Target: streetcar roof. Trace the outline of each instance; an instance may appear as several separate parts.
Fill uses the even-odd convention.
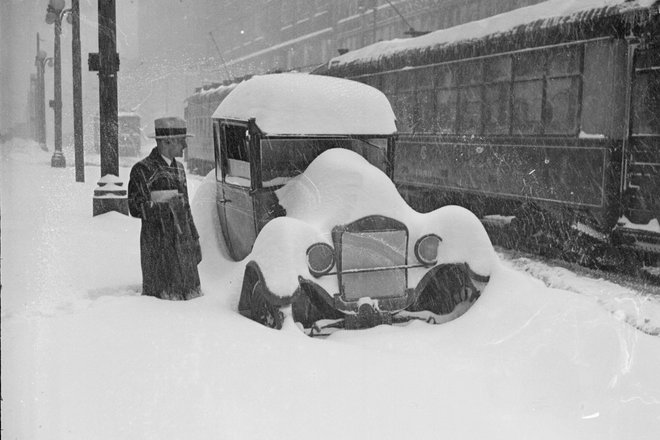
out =
[[[266,75],[255,76],[239,84],[219,105],[214,113],[213,118],[245,121],[254,117],[258,128],[267,135],[390,135],[396,133],[395,117],[389,101],[383,93],[375,88],[352,80],[299,73],[282,73]]]
[[[597,17],[601,17],[640,13],[649,15],[646,11],[660,4],[659,0],[549,0],[539,3],[449,28],[439,30],[414,38],[401,38],[378,42],[333,58],[329,61],[330,68],[357,63],[375,63],[390,56],[422,55],[429,51],[503,37],[519,38],[521,33],[584,21],[589,21]]]

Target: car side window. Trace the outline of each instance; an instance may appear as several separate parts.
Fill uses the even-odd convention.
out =
[[[241,126],[225,125],[223,131],[227,154],[227,167],[225,175],[229,182],[246,186],[250,186],[250,169],[248,143],[245,126]]]

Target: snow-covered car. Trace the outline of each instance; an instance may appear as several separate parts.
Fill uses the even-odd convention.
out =
[[[374,87],[347,79],[297,73],[282,73],[255,76],[238,84],[220,103],[213,114],[213,134],[216,163],[217,201],[219,220],[229,257],[236,261],[244,259],[250,252],[258,233],[271,219],[285,214],[275,195],[275,191],[301,172],[322,152],[331,148],[345,148],[356,152],[392,177],[393,169],[394,142],[397,132],[394,113],[385,95]]]
[[[318,156],[304,172],[276,191],[279,202],[286,211],[286,216],[273,219],[262,229],[247,260],[238,307],[241,314],[269,327],[281,328],[288,315],[310,335],[326,334],[338,328],[355,329],[419,319],[432,323],[443,323],[461,316],[477,299],[487,284],[496,257],[488,236],[479,220],[471,212],[456,206],[447,206],[428,213],[416,212],[406,204],[387,175],[354,152],[343,149],[331,149]]]

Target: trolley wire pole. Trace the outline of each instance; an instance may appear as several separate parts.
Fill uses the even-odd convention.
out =
[[[233,79],[229,71],[226,63],[218,45],[214,37],[212,32],[209,32],[209,34],[219,56],[225,70],[227,77],[228,81],[229,80]]]

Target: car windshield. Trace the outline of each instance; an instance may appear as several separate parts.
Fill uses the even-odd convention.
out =
[[[308,138],[263,138],[261,142],[262,177],[265,187],[270,182],[278,182],[284,179],[295,176],[303,172],[312,161],[323,152],[332,148],[345,148],[356,152],[364,157],[372,164],[385,172],[387,163],[386,153],[387,149],[387,138],[324,138],[320,139]]]

